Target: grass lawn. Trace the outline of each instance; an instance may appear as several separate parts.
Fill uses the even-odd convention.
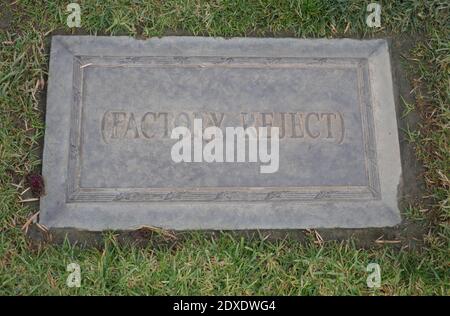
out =
[[[191,0],[155,0],[81,1],[82,29],[71,29],[66,26],[66,5],[71,1],[52,1],[18,0],[0,7],[0,295],[140,294],[183,295],[365,295],[450,295],[450,189],[449,24],[449,5],[447,1],[422,0],[382,1],[382,27],[377,29],[368,28],[365,23],[367,1],[349,0],[248,0],[201,1]],[[419,237],[420,247],[413,248],[394,244],[373,242],[371,247],[363,249],[352,239],[339,242],[325,239],[322,243],[315,231],[305,232],[306,241],[301,243],[291,238],[273,241],[261,237],[245,238],[222,232],[215,237],[197,232],[184,235],[182,239],[152,247],[140,247],[119,243],[116,234],[106,232],[100,248],[83,248],[66,242],[61,245],[30,242],[22,228],[27,221],[39,209],[28,187],[27,175],[40,172],[44,123],[43,119],[50,38],[52,34],[72,34],[132,35],[142,38],[174,34],[225,36],[351,37],[358,38],[389,37],[395,40],[409,37],[412,47],[402,54],[401,61],[407,72],[411,90],[402,96],[402,139],[410,144],[423,167],[421,177],[426,189],[404,208],[404,220],[419,227],[426,233]],[[68,288],[66,266],[73,261],[81,266],[82,283],[80,288]],[[381,288],[367,288],[366,265],[377,262],[381,268]],[[417,117],[417,124],[409,125],[411,116]]]

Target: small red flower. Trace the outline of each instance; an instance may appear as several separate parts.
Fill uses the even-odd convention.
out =
[[[26,179],[34,196],[38,197],[43,195],[44,193],[44,182],[42,176],[39,174],[29,174]]]

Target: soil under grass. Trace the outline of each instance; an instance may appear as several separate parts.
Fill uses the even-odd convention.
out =
[[[368,28],[365,23],[367,1],[290,0],[242,1],[81,1],[82,29],[69,29],[66,25],[66,1],[47,1],[43,4],[19,0],[0,8],[0,294],[9,295],[101,294],[276,295],[359,295],[366,294],[389,295],[450,295],[450,249],[449,208],[450,190],[449,23],[449,6],[442,1],[382,1],[382,29]],[[376,37],[390,37],[396,85],[404,182],[401,202],[404,221],[399,227],[375,230],[318,230],[287,232],[247,232],[243,233],[197,232],[173,234],[169,232],[142,230],[124,233],[84,234],[72,231],[64,242],[61,232],[47,233],[37,226],[28,225],[30,219],[38,210],[37,191],[29,189],[29,174],[40,174],[44,125],[45,97],[50,37],[55,34],[81,34],[128,35],[143,38],[165,35],[333,37],[371,38]],[[67,265],[72,262],[79,263],[82,274],[81,288],[66,287]],[[368,288],[366,266],[373,262],[380,264],[382,281],[381,288]],[[95,247],[78,245],[75,240],[90,241]]]

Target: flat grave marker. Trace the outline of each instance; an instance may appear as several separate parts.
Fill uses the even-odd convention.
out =
[[[231,229],[351,228],[392,226],[401,222],[397,194],[401,176],[400,155],[388,43],[380,39],[363,41],[346,39],[329,40],[177,37],[156,38],[144,41],[123,37],[54,36],[51,47],[43,168],[46,193],[41,199],[40,223],[50,228],[73,228],[90,230],[131,229],[146,225],[179,230],[202,229]],[[228,139],[229,128],[269,128],[268,144],[278,138],[279,156],[264,160],[264,143],[256,143],[258,150],[252,161],[250,140],[245,138],[245,155],[239,156],[239,147],[215,146],[213,162],[205,153],[212,138],[196,140],[210,128]],[[183,149],[184,160],[178,162],[172,154],[179,139],[172,137],[177,126],[189,131],[189,153]]]

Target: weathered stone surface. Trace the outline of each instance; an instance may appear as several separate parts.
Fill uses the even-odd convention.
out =
[[[347,228],[392,226],[400,222],[397,192],[401,174],[401,167],[388,46],[385,40],[367,40],[231,39],[169,37],[144,41],[122,37],[54,36],[51,48],[43,170],[47,194],[42,197],[40,223],[50,227],[71,227],[90,230],[131,229],[144,225],[175,229],[269,229],[343,227]],[[218,162],[174,163],[170,157],[171,147],[177,141],[170,138],[171,129],[179,125],[192,126],[194,118],[202,118],[205,126],[276,126],[280,128],[280,158],[278,172],[260,174],[259,163],[239,162]]]

